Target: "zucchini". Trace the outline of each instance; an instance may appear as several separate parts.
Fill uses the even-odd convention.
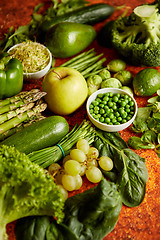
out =
[[[71,12],[68,12],[65,14],[42,21],[38,29],[39,41],[43,40],[44,42],[44,36],[47,31],[54,25],[61,22],[74,22],[83,24],[87,24],[92,25],[102,21],[109,17],[114,11],[115,9],[114,7],[108,4],[102,3],[98,3],[96,4],[85,6],[79,9],[77,9]]]
[[[51,116],[44,119],[43,119],[28,126],[12,135],[0,143],[0,145],[4,145],[13,146],[21,152],[25,152],[23,153],[28,154],[33,151],[40,150],[40,149],[54,145],[62,139],[69,131],[69,125],[65,118],[60,116]]]

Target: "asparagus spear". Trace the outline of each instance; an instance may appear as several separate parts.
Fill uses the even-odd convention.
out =
[[[47,107],[47,104],[40,100],[38,100],[36,104],[33,108],[26,111],[17,115],[18,116],[14,117],[0,125],[0,134],[1,134],[17,126],[21,123],[28,120],[29,122],[29,119],[39,113],[44,111]]]
[[[29,94],[34,94],[40,91],[39,89],[32,89],[32,90],[28,92],[29,91],[23,91],[16,95],[12,97],[4,99],[5,100],[0,100],[0,107],[2,107],[9,104],[14,103],[21,100],[22,99],[26,98],[24,97],[31,95]]]
[[[30,102],[34,102],[46,95],[46,93],[45,92],[41,92],[40,90],[36,92],[32,91],[28,92],[20,101],[19,98],[17,102],[16,100],[13,104],[13,102],[3,106],[0,109],[0,114],[2,114],[18,108],[19,107],[23,106],[28,103]],[[17,98],[18,97],[14,98],[17,99]]]
[[[41,120],[45,118],[45,116],[44,116],[40,113],[38,114],[37,115],[32,117],[29,121],[25,121],[16,126],[17,127],[12,128],[1,134],[0,135],[0,141],[2,141],[6,139],[8,137],[12,135],[17,132],[33,123]]]
[[[1,124],[6,121],[12,118],[17,116],[17,115],[26,111],[27,110],[31,109],[35,104],[36,103],[33,102],[29,103],[25,105],[20,108],[18,108],[12,111],[6,112],[4,114],[0,115],[0,124]]]

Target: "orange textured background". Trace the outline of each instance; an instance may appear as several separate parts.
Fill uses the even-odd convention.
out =
[[[105,237],[104,240],[160,240],[160,190],[159,186],[160,172],[160,160],[154,151],[150,150],[138,150],[135,152],[146,159],[146,164],[149,174],[149,179],[147,183],[146,195],[144,200],[140,206],[134,208],[130,208],[123,206],[120,215],[118,222],[114,230]],[[21,25],[25,25],[31,20],[30,16],[32,15],[34,7],[41,2],[45,2],[45,6],[49,6],[49,1],[45,0],[1,0],[0,9],[0,36],[7,32],[9,27],[13,26],[16,28]],[[129,7],[127,12],[129,13],[137,6],[143,3],[151,3],[154,1],[148,0],[131,0],[133,1],[125,0],[109,0],[100,1],[92,0],[91,3],[97,3],[102,2],[111,4],[113,6],[119,6],[125,4]],[[76,122],[81,123],[83,119],[87,117],[84,105],[77,111],[66,118],[72,128]],[[120,56],[112,49],[105,49],[99,46],[98,45],[96,39],[89,48],[94,47],[97,53],[101,53],[103,52],[107,59],[107,62]],[[33,88],[41,88],[42,79],[40,80],[24,82],[24,89],[29,90]],[[111,19],[115,19],[122,14],[122,10],[117,10],[110,18],[106,20],[102,23],[95,25],[96,30],[98,31],[104,23]],[[14,228],[15,222],[7,225],[7,232],[9,235],[9,240],[15,240],[14,232]],[[123,139],[126,141],[135,134],[129,129],[120,132]],[[143,68],[139,67],[134,67],[127,64],[127,68],[133,75]],[[147,98],[135,97],[137,101],[139,107],[146,105]],[[84,190],[91,186],[93,186],[86,181],[85,180],[82,190]],[[56,59],[56,65],[58,66],[63,60]],[[156,68],[160,71],[159,67]]]

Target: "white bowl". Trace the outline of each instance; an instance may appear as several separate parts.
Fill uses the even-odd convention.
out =
[[[46,75],[46,73],[50,70],[52,61],[52,55],[49,49],[43,45],[41,44],[39,45],[41,45],[45,48],[46,48],[47,51],[49,55],[49,62],[47,66],[43,69],[39,71],[31,73],[23,73],[24,80],[25,79],[37,79],[41,78]],[[17,44],[12,47],[8,50],[8,53],[13,49],[22,44],[23,43],[18,43],[20,44]]]
[[[134,120],[136,116],[138,108],[137,104],[135,100],[132,95],[131,95],[125,91],[118,88],[104,88],[100,89],[95,92],[88,98],[86,106],[88,116],[91,122],[98,128],[104,131],[113,132],[117,132],[122,130],[130,126]],[[103,94],[108,92],[113,92],[114,94],[118,93],[125,94],[130,96],[134,102],[135,112],[133,116],[130,120],[125,123],[123,123],[119,125],[107,125],[109,124],[99,122],[99,121],[92,117],[92,116],[89,111],[89,107],[91,103],[95,100],[98,94],[103,93]]]

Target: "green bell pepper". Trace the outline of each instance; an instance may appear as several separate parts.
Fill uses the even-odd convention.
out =
[[[3,98],[11,97],[17,94],[22,90],[23,84],[23,67],[21,63],[18,59],[8,57],[7,55],[0,60],[0,99],[5,99]]]

